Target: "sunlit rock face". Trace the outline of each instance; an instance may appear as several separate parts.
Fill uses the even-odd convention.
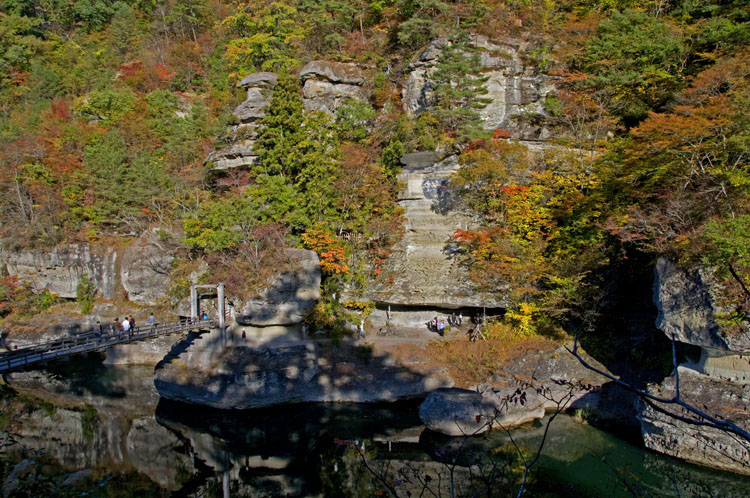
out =
[[[36,290],[46,289],[60,297],[72,299],[77,297],[77,288],[83,276],[87,275],[100,297],[111,299],[124,291],[130,301],[145,305],[153,305],[165,299],[169,284],[169,275],[171,271],[172,251],[160,244],[158,235],[152,231],[146,231],[129,245],[121,249],[87,244],[71,244],[58,246],[49,250],[19,251],[0,249],[0,257],[8,274],[28,283]]]
[[[304,83],[302,92],[306,111],[321,111],[333,116],[338,107],[349,99],[365,101],[370,94],[364,87],[366,81],[364,72],[355,64],[330,61],[313,61],[304,66],[300,73],[300,78]]]
[[[404,166],[399,178],[407,188],[400,194],[399,204],[405,209],[405,233],[401,241],[396,244],[377,280],[369,285],[365,295],[366,299],[385,304],[450,309],[465,307],[476,307],[503,308],[507,306],[507,298],[502,290],[492,294],[484,294],[476,290],[475,285],[469,278],[466,268],[460,264],[455,246],[451,242],[451,237],[457,229],[467,229],[474,224],[469,214],[461,210],[446,187],[450,176],[459,166],[454,155],[443,160],[434,152],[420,152],[406,155],[401,159]]]
[[[206,158],[206,162],[212,164],[214,169],[222,170],[251,165],[257,161],[257,155],[253,150],[253,145],[257,137],[259,121],[264,117],[266,108],[270,103],[273,88],[277,80],[277,74],[268,72],[252,73],[242,79],[237,86],[247,90],[247,98],[232,112],[239,123],[232,126],[227,132],[225,139],[226,146],[212,153]]]
[[[118,255],[112,247],[93,247],[86,244],[69,244],[56,247],[48,251],[40,250],[28,250],[16,251],[0,248],[0,256],[8,275],[17,277],[23,282],[29,282],[35,290],[47,289],[52,293],[65,298],[76,298],[77,287],[83,275],[87,275],[101,296],[108,299],[113,297],[116,287],[115,261]]]
[[[128,297],[129,301],[148,306],[154,305],[167,299],[167,291],[170,285],[171,264],[174,258],[172,251],[160,242],[158,233],[153,230],[148,230],[122,250],[122,257],[120,267],[120,278],[122,286]]]
[[[521,55],[526,48],[519,42],[507,39],[501,43],[495,43],[482,36],[473,36],[473,44],[478,49],[482,68],[482,75],[488,78],[485,84],[488,93],[482,96],[490,101],[479,113],[485,128],[489,130],[500,129],[510,132],[514,138],[526,140],[544,140],[552,135],[545,122],[546,116],[544,105],[545,97],[554,90],[553,79],[548,76],[542,75],[537,67],[525,63]],[[434,92],[435,82],[430,79],[435,70],[446,41],[436,40],[409,66],[410,72],[403,90],[402,103],[405,112],[411,115],[417,115],[432,108],[436,103]]]

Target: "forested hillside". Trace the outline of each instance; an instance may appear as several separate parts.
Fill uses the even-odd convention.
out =
[[[633,252],[670,255],[683,263],[713,266],[726,283],[727,326],[745,319],[750,298],[750,6],[743,0],[347,0],[141,0],[2,0],[0,15],[0,232],[6,246],[39,248],[76,240],[115,245],[154,226],[182,251],[182,261],[203,257],[234,292],[244,292],[272,272],[279,246],[310,247],[319,254],[329,290],[347,282],[362,285],[375,278],[402,228],[397,202],[399,157],[423,149],[459,155],[461,166],[450,186],[477,218],[477,226],[456,232],[454,241],[478,286],[488,291],[510,284],[511,305],[505,318],[523,335],[570,322],[585,324],[602,289],[597,270]],[[488,101],[475,40],[478,34],[492,41],[517,40],[525,62],[552,79],[556,90],[544,100],[544,113],[517,116],[531,123],[543,120],[554,131],[541,153],[505,129],[486,130],[477,116]],[[237,82],[259,70],[279,74],[255,147],[260,162],[245,168],[218,171],[206,158],[229,141],[225,131],[237,122],[231,112],[245,97]],[[344,104],[332,115],[304,110],[297,75],[305,63],[317,59],[356,63],[368,73],[369,101]],[[404,111],[401,100],[409,65],[436,39],[443,47],[433,75],[434,106],[413,116]],[[18,284],[5,280],[0,295],[6,301],[19,289]]]

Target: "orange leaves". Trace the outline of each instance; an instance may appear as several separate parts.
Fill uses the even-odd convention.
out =
[[[330,275],[335,274],[348,274],[349,270],[346,253],[340,242],[328,228],[320,223],[316,228],[312,228],[305,231],[302,235],[303,244],[308,248],[315,251],[318,255],[320,259],[320,265],[323,272]]]

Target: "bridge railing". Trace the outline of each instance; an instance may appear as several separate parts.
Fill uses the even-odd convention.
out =
[[[204,328],[211,328],[217,326],[213,320],[183,320],[178,322],[140,326],[135,327],[134,330],[100,334],[94,331],[90,331],[21,348],[0,354],[0,373],[24,366],[73,354],[104,349],[116,345],[139,341],[163,335]]]

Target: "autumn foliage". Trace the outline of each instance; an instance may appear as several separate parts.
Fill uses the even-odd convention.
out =
[[[302,235],[303,244],[308,248],[316,252],[320,259],[320,265],[323,272],[330,275],[335,274],[345,274],[349,272],[349,268],[347,261],[346,253],[340,241],[328,230],[324,226],[320,225],[317,227],[306,230]]]

